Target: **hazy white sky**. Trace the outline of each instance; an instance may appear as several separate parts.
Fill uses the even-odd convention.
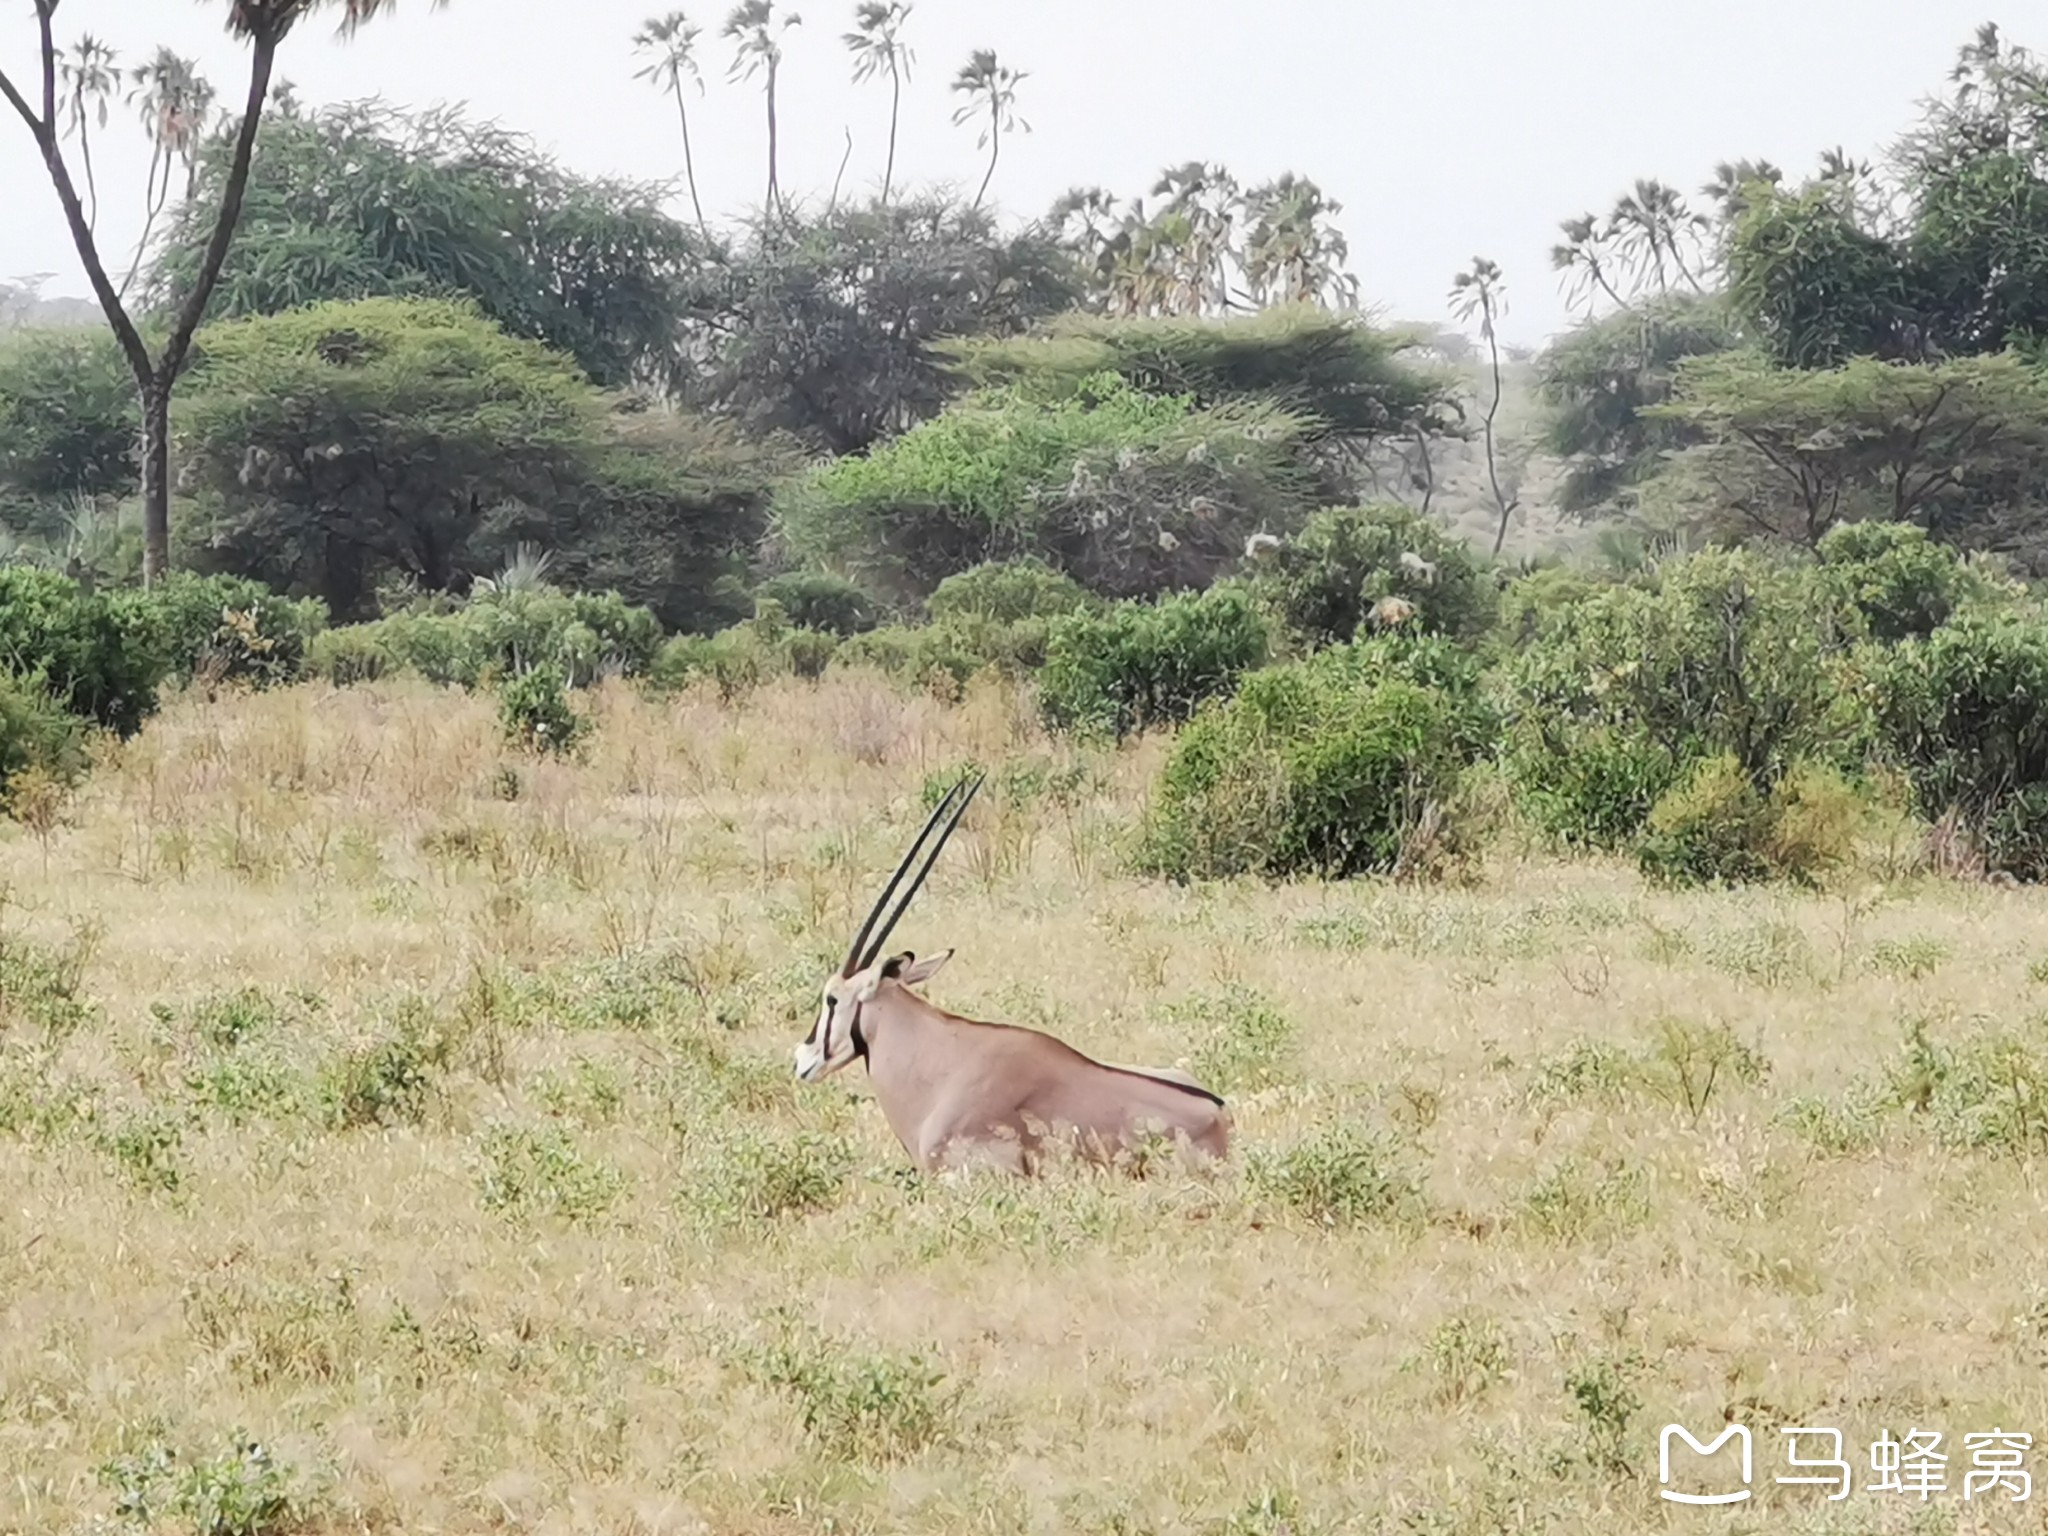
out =
[[[1987,18],[2022,28],[2015,41],[2043,48],[2020,16],[1986,16],[1977,0],[1471,0],[1455,5],[1370,0],[917,0],[907,33],[917,55],[900,136],[897,179],[979,181],[974,129],[951,124],[950,76],[973,47],[988,47],[1025,72],[1018,108],[1034,131],[1008,141],[990,195],[1007,210],[1036,214],[1067,186],[1096,183],[1122,194],[1146,191],[1163,165],[1222,160],[1247,183],[1291,169],[1315,179],[1338,202],[1364,294],[1392,318],[1443,319],[1450,276],[1478,253],[1503,265],[1510,303],[1503,333],[1533,345],[1567,321],[1547,255],[1561,217],[1608,206],[1636,175],[1655,175],[1692,193],[1721,158],[1766,157],[1803,176],[1826,146],[1873,154],[1905,126],[1918,97],[1939,89],[1958,49]],[[287,42],[279,69],[311,104],[379,94],[412,105],[454,100],[530,134],[577,170],[662,178],[681,171],[673,105],[633,77],[632,32],[670,0],[455,0],[445,11],[404,0],[398,11],[346,44],[323,17]],[[787,37],[781,112],[785,190],[823,196],[853,130],[849,186],[879,185],[887,119],[886,84],[852,85],[843,44],[854,0],[792,0],[804,23]],[[707,95],[690,103],[703,201],[713,216],[760,200],[766,163],[759,88],[725,81],[732,46],[718,35],[730,0],[696,0]],[[159,41],[201,58],[225,101],[241,99],[246,58],[220,27],[226,0],[70,0],[59,12],[63,42],[88,29],[135,63]],[[0,277],[53,273],[45,293],[87,293],[84,277],[23,125],[0,108]],[[103,243],[124,255],[139,226],[146,143],[125,110],[97,140]],[[16,2],[0,13],[0,64],[19,84],[35,64],[31,8]]]

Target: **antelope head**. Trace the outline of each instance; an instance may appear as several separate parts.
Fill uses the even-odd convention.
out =
[[[980,777],[963,777],[938,804],[867,915],[839,968],[823,985],[819,1013],[808,1035],[795,1049],[795,1076],[805,1082],[818,1082],[867,1055],[867,1041],[862,1029],[862,1012],[885,986],[919,985],[937,972],[951,957],[951,950],[920,960],[908,953],[882,960],[882,949],[981,785]],[[921,851],[926,856],[886,919],[881,916]]]

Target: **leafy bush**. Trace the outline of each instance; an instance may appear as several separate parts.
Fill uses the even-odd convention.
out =
[[[1121,603],[1101,613],[1075,613],[1057,621],[1050,634],[1040,689],[1046,721],[1057,727],[1107,731],[1119,736],[1188,718],[1202,701],[1225,691],[1241,675],[1265,661],[1270,645],[1270,626],[1261,609],[1242,588],[1224,584],[1199,594],[1173,596],[1151,604]]]
[[[58,705],[36,677],[24,678],[0,669],[0,802],[14,776],[36,768],[65,783],[83,768],[83,722]]]
[[[666,643],[657,654],[649,678],[657,688],[677,689],[700,677],[714,682],[723,700],[732,702],[771,678],[784,676],[819,677],[844,647],[838,636],[830,632],[792,626],[777,602],[761,598],[755,618],[709,636],[677,636]],[[861,636],[843,644],[855,644],[870,637]]]
[[[1257,584],[1290,629],[1312,645],[1338,644],[1353,639],[1375,614],[1402,611],[1378,606],[1390,599],[1413,609],[1412,623],[1422,631],[1472,637],[1492,623],[1498,604],[1491,580],[1464,543],[1404,506],[1327,509],[1312,516],[1297,535],[1257,558]]]
[[[121,600],[143,618],[170,677],[182,681],[201,673],[265,684],[295,681],[303,674],[309,643],[326,628],[326,609],[315,599],[289,601],[259,582],[239,577],[172,572],[146,591],[121,594]]]
[[[1816,550],[1828,584],[1842,602],[1860,614],[1873,640],[1892,642],[1929,635],[1965,607],[1992,607],[2012,593],[1963,561],[1953,548],[1930,541],[1924,529],[1905,523],[1866,521],[1836,526],[1821,539]]]
[[[1989,868],[2028,880],[2048,879],[2048,711],[2048,621],[2021,616],[1964,614],[1922,639],[1906,641],[1884,658],[1875,676],[1881,749],[1907,772],[1921,813],[1933,819],[1953,811],[1960,815]]]
[[[1144,828],[1138,860],[1141,869],[1179,879],[1257,874],[1335,878],[1397,870],[1431,839],[1455,854],[1461,841],[1456,813],[1463,774],[1494,736],[1489,708],[1476,695],[1443,685],[1453,680],[1443,651],[1389,638],[1364,646],[1339,647],[1246,677],[1233,698],[1206,706],[1182,732],[1162,773]]]
[[[569,703],[563,673],[552,663],[544,663],[509,678],[500,685],[500,718],[507,738],[527,750],[562,755],[572,752],[587,732],[590,724]]]
[[[1853,628],[1836,607],[1815,567],[1776,564],[1756,552],[1711,550],[1662,564],[1639,581],[1594,590],[1541,611],[1501,677],[1510,716],[1507,764],[1518,797],[1535,821],[1566,842],[1618,847],[1638,833],[1654,804],[1694,762],[1729,752],[1760,793],[1802,758],[1853,766],[1869,736],[1868,697],[1849,683]]]
[[[383,630],[374,623],[329,628],[313,636],[307,646],[304,667],[308,677],[324,679],[340,687],[371,682],[402,671],[405,664],[385,640]]]
[[[1765,798],[1729,752],[1696,762],[1689,773],[1656,801],[1638,850],[1639,867],[1652,879],[1670,885],[1735,884],[1782,877],[1810,885],[1851,861],[1872,808],[1862,793],[1831,766],[1811,763],[1794,764]]]
[[[841,577],[822,572],[793,572],[768,579],[756,591],[757,598],[774,602],[796,627],[846,637],[873,629],[878,621],[874,602],[862,589]]]
[[[536,665],[556,666],[569,686],[586,686],[609,670],[629,677],[649,671],[662,642],[660,626],[649,610],[628,604],[615,593],[565,593],[549,588],[486,591],[453,609],[436,603],[345,629],[346,639],[323,640],[312,647],[311,671],[337,682],[358,681],[394,670],[410,670],[434,682],[473,688]]]
[[[68,711],[127,736],[156,708],[158,688],[168,668],[156,637],[146,594],[101,594],[88,592],[63,575],[24,567],[0,567],[0,668],[40,675],[51,696]]]
[[[791,486],[777,501],[782,536],[803,556],[904,594],[929,594],[944,578],[988,561],[1034,555],[1089,588],[1115,598],[1204,586],[1239,557],[1246,536],[1262,527],[1290,528],[1303,515],[1314,492],[1313,473],[1302,450],[1306,420],[1273,404],[1243,403],[1200,409],[1189,398],[1148,395],[1111,375],[1099,375],[1056,400],[1009,388],[978,393],[860,457],[842,458]]]
[[[1030,620],[1049,620],[1099,605],[1099,600],[1072,578],[1033,556],[1011,560],[986,562],[941,580],[926,602],[927,613],[934,624],[976,620],[1007,624]]]
[[[1680,885],[1740,883],[1765,877],[1769,870],[1761,852],[1770,826],[1769,813],[1750,778],[1731,752],[1697,762],[1689,774],[1659,798],[1649,814],[1647,832],[1638,854],[1643,873],[1661,882]]]

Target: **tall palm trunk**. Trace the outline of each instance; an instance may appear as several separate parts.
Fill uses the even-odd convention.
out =
[[[167,198],[171,172],[169,157],[159,144],[153,153],[146,185],[146,218],[130,267],[117,292],[124,296],[134,281],[145,256],[155,220],[161,212]],[[161,159],[162,188],[158,187],[159,163]]]
[[[884,182],[881,193],[881,204],[887,204],[893,180],[893,172],[900,107],[901,83],[900,72],[892,52],[890,63],[892,86],[892,99]]]
[[[982,203],[998,162],[1001,142],[1001,120],[999,108],[992,108],[991,123],[991,157],[990,162],[974,201],[973,208],[978,211]]]
[[[96,180],[91,156],[89,133],[81,121],[80,128],[81,155],[88,196],[87,230],[96,230],[97,212],[97,199]]]
[[[674,93],[678,109],[686,171],[686,177],[696,218],[701,232],[708,238],[708,226],[702,209],[695,177],[691,139],[687,118],[687,112],[679,77],[675,82]]]
[[[1492,397],[1484,418],[1483,431],[1489,481],[1500,515],[1492,554],[1497,559],[1503,546],[1513,506],[1503,494],[1498,478],[1494,434],[1494,422],[1502,400],[1503,386],[1498,343],[1489,313],[1487,326],[1493,388]]]
[[[778,126],[776,102],[777,64],[771,59],[768,68],[766,88],[766,101],[768,140],[767,208],[772,213],[781,211],[778,174]]]

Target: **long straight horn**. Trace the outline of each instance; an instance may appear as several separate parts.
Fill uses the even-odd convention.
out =
[[[850,976],[861,968],[859,957],[877,920],[929,835],[966,785],[968,779],[964,775],[936,806],[873,905],[849,949],[842,965],[841,976]]]
[[[936,859],[962,818],[983,781],[978,775],[970,785],[963,779],[966,790],[953,814],[933,841],[922,866],[902,895],[894,910],[875,936],[856,969],[872,963],[933,867]]]

